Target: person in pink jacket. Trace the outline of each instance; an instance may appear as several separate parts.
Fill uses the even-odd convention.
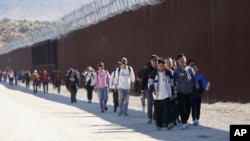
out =
[[[108,71],[104,69],[104,64],[103,62],[99,62],[98,65],[98,71],[97,71],[95,76],[94,79],[94,85],[98,95],[100,106],[101,112],[103,113],[108,110],[107,106],[108,96],[109,87],[108,87],[110,79],[110,75]]]

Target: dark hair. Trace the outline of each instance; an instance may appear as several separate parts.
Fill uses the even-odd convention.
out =
[[[159,58],[158,60],[158,64],[161,64],[159,63],[164,64],[165,64],[165,62],[163,58]]]
[[[188,66],[191,62],[195,63],[195,60],[191,59],[190,58],[187,62]]]
[[[186,56],[182,53],[177,56],[177,61],[180,57],[181,58]]]

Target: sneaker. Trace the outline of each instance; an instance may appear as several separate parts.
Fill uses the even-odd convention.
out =
[[[117,107],[114,107],[114,112],[117,112]]]
[[[177,122],[175,121],[172,123],[176,126],[177,126]]]
[[[169,123],[171,124],[168,124],[167,129],[169,130],[173,129],[175,125],[173,123]]]
[[[128,113],[124,113],[124,116],[129,116],[129,114]]]
[[[194,120],[193,123],[194,126],[199,125],[199,121],[198,120]]]
[[[196,125],[199,125],[199,120],[196,120]]]
[[[121,116],[122,114],[122,112],[120,112],[119,111],[118,116]]]
[[[147,123],[150,124],[152,123],[152,119],[149,119]]]
[[[106,112],[108,109],[107,107],[104,108]]]
[[[142,107],[142,112],[145,112],[145,107]]]
[[[189,129],[188,128],[188,124],[183,124],[181,128],[183,130]]]

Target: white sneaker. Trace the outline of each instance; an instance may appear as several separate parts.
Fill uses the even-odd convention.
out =
[[[142,107],[142,112],[145,112],[145,107]]]
[[[183,124],[181,128],[183,130],[189,129],[188,128],[188,124]]]

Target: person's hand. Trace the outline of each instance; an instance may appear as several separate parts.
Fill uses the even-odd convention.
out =
[[[177,98],[177,91],[175,90],[172,96],[172,98],[175,98],[173,99]]]
[[[153,92],[154,95],[158,95],[160,93],[157,91],[153,91]]]

